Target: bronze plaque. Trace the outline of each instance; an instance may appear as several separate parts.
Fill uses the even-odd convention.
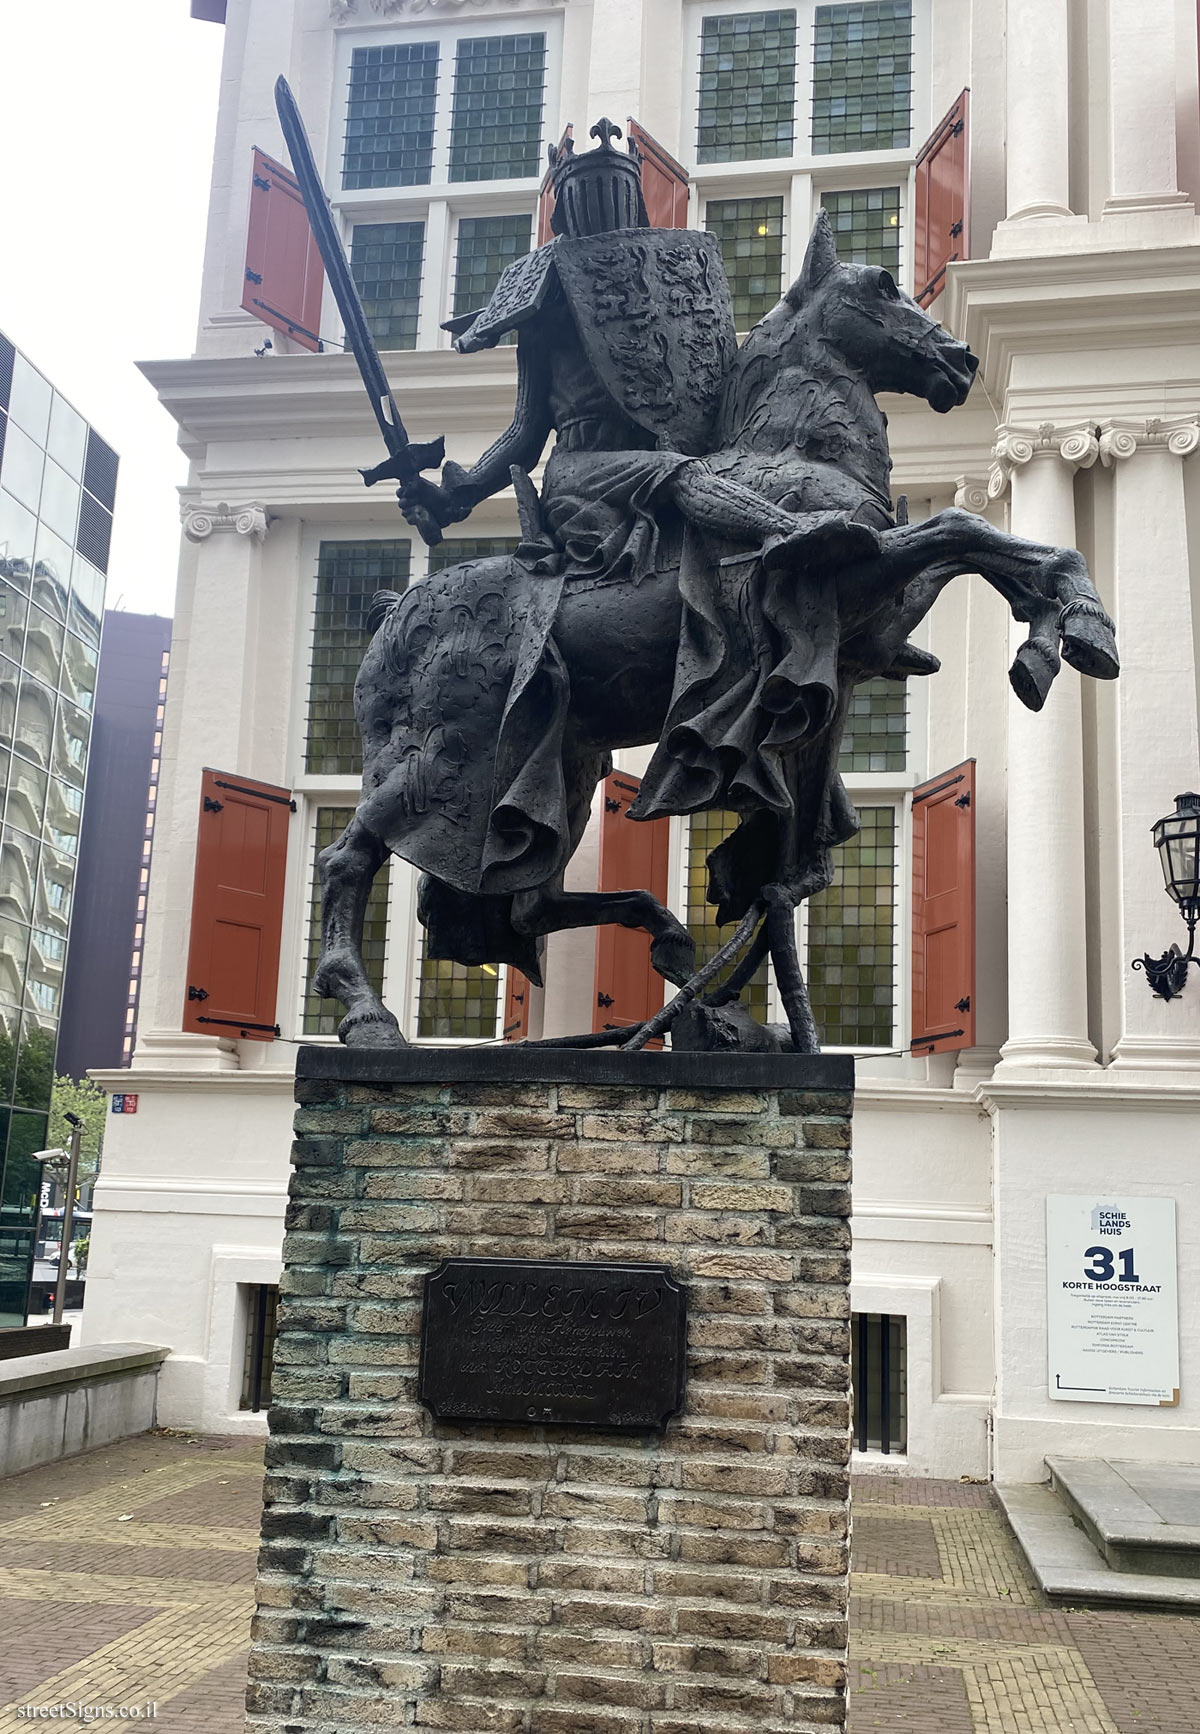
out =
[[[685,1374],[686,1292],[664,1265],[449,1258],[425,1277],[418,1396],[439,1420],[475,1420],[661,1430],[682,1408]]]

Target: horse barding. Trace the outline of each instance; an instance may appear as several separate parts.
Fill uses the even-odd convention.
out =
[[[539,941],[554,930],[616,923],[648,931],[653,965],[681,991],[649,1024],[598,1038],[635,1049],[670,1026],[700,995],[727,1005],[769,952],[789,1024],[776,1041],[800,1052],[817,1052],[817,1036],[796,951],[795,906],[832,882],[832,851],[858,828],[836,766],[851,694],[862,680],[933,674],[939,663],[908,640],[951,578],[975,571],[997,588],[1029,631],[1009,673],[1016,694],[1039,710],[1063,658],[1086,675],[1112,679],[1119,671],[1113,631],[1079,552],[1024,541],[956,509],[911,526],[892,516],[886,422],[875,393],[907,392],[944,414],[967,398],[976,359],[876,267],[840,263],[825,214],[819,217],[798,279],[737,349],[723,392],[718,438],[704,462],[792,511],[848,517],[877,531],[875,551],[840,568],[783,548],[775,560],[682,524],[670,508],[660,514],[654,570],[639,583],[573,575],[547,544],[527,477],[516,474],[526,536],[516,555],[459,563],[378,604],[377,626],[354,689],[364,757],[362,800],[343,836],[320,856],[324,937],[313,989],[346,1004],[340,1039],[354,1046],[404,1046],[398,1025],[367,979],[360,947],[369,886],[389,853],[422,870],[418,907],[429,955],[469,964],[508,963],[540,982]],[[658,743],[630,816],[643,819],[731,808],[740,823],[709,857],[709,898],[736,933],[699,972],[687,929],[644,889],[568,893],[562,881],[615,748]],[[718,1040],[758,1042],[745,1018],[723,1021]],[[709,984],[741,952],[732,976],[718,992]]]

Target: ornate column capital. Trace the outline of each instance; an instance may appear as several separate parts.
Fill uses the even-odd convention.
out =
[[[955,507],[979,515],[985,512],[989,502],[989,478],[985,476],[962,475],[956,479],[954,502]]]
[[[1053,457],[1068,466],[1071,471],[1092,466],[1101,450],[1094,424],[1083,422],[1062,424],[1046,421],[1033,428],[1025,428],[1012,424],[1002,424],[998,429],[992,455],[994,462],[988,478],[988,496],[997,500],[1007,489],[1014,471],[1040,457]]]
[[[1102,425],[1099,436],[1099,452],[1101,464],[1110,468],[1131,457],[1140,449],[1165,449],[1182,460],[1200,448],[1200,421],[1195,415],[1170,418],[1114,418]]]
[[[251,536],[260,542],[265,540],[271,520],[261,502],[251,502],[241,506],[233,507],[221,501],[217,506],[186,504],[181,508],[181,517],[185,538],[196,543],[203,542],[216,532],[230,532],[242,536]]]

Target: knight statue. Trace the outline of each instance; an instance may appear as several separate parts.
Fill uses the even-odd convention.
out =
[[[723,389],[736,348],[731,299],[715,236],[688,230],[650,231],[636,155],[613,148],[621,130],[603,118],[590,131],[600,145],[587,154],[551,147],[554,239],[505,270],[484,310],[448,322],[460,354],[493,347],[509,332],[517,332],[518,401],[511,426],[469,471],[447,462],[440,487],[419,477],[400,491],[401,507],[420,525],[426,512],[442,527],[461,521],[484,499],[509,485],[512,467],[532,471],[553,429],[556,439],[545,472],[540,508],[548,538],[572,575],[642,580],[658,558],[663,507],[674,506],[684,522],[751,546],[768,566],[800,557],[808,567],[849,560],[877,550],[876,531],[840,512],[792,512],[702,461],[712,448]]]
[[[374,632],[354,689],[364,754],[363,795],[346,832],[322,854],[322,951],[312,987],[345,1003],[341,1039],[362,1047],[405,1044],[362,964],[362,925],[371,881],[391,852],[421,871],[418,906],[429,957],[515,966],[536,983],[545,934],[614,922],[650,933],[652,965],[679,991],[643,1025],[570,1039],[639,1048],[669,1030],[673,1045],[817,1050],[818,1038],[796,947],[796,906],[832,882],[834,852],[859,823],[836,768],[849,702],[859,682],[933,674],[938,662],[909,641],[943,587],[961,573],[981,573],[1029,630],[1009,673],[1019,700],[1039,710],[1063,660],[1096,679],[1118,673],[1114,633],[1079,552],[1021,540],[955,508],[912,526],[892,507],[886,424],[876,392],[911,392],[942,414],[966,400],[977,365],[969,350],[900,290],[885,269],[840,261],[826,217],[818,217],[798,280],[739,343],[718,243],[710,234],[649,227],[636,153],[617,150],[610,121],[595,125],[595,149],[551,151],[554,239],[507,267],[484,309],[449,321],[458,351],[470,354],[517,334],[517,400],[510,428],[469,468],[443,460],[443,442],[410,443],[369,332],[290,93],[280,80],[279,110],[311,219],[390,457],[363,478],[396,480],[401,511],[429,543],[510,482],[516,490],[523,539],[514,554],[462,561],[375,603]],[[563,879],[616,748],[654,748],[630,819],[728,810],[738,823],[708,857],[709,899],[732,935],[699,970],[686,927],[643,887],[568,892]],[[764,1029],[741,1010],[737,995],[769,955],[787,1023]],[[539,491],[530,478],[554,432]]]

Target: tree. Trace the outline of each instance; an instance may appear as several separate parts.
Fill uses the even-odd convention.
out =
[[[66,1117],[67,1110],[77,1115],[84,1124],[80,1152],[79,1177],[81,1181],[94,1180],[99,1169],[109,1098],[101,1087],[89,1079],[77,1080],[57,1074],[53,1079],[48,1132],[49,1147],[68,1149],[72,1128]]]

